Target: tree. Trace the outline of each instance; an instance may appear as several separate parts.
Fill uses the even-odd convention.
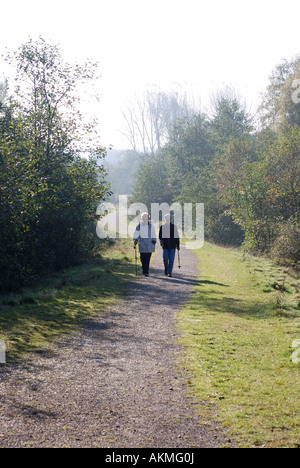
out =
[[[230,88],[226,88],[225,90],[218,93],[216,95],[212,100],[212,117],[210,122],[210,126],[212,134],[212,141],[214,148],[217,152],[222,152],[227,142],[232,139],[241,137],[241,136],[249,134],[253,129],[252,119],[241,101]]]
[[[239,224],[245,232],[246,240],[246,245],[249,249],[259,251],[269,251],[281,231],[282,226],[287,226],[300,221],[300,130],[296,128],[284,130],[271,146],[267,147],[262,154],[256,155],[256,142],[248,138],[233,139],[227,147],[225,154],[218,161],[217,170],[218,191],[224,203],[228,206],[228,210],[232,215],[235,222]],[[276,251],[279,251],[278,242]]]
[[[184,202],[193,201],[186,199],[186,192],[185,188],[199,185],[199,178],[212,159],[214,155],[210,139],[210,135],[209,122],[206,115],[202,114],[196,114],[188,122],[180,120],[174,128],[169,143],[165,146],[164,150],[168,155],[168,163],[169,183],[172,189],[174,199]],[[194,183],[190,181],[193,179]]]
[[[145,155],[143,156],[139,167],[134,177],[134,184],[132,194],[132,202],[142,203],[146,205],[149,211],[152,203],[166,203],[171,204],[172,200],[172,196],[168,182],[168,170],[164,152],[158,152],[154,155]]]
[[[0,82],[0,110],[2,105],[3,106],[6,94],[7,88],[7,82],[6,80],[2,82]]]
[[[98,146],[98,141],[94,140],[94,148],[85,146],[90,137],[80,139],[81,133],[91,129],[81,125],[78,119],[76,88],[76,80],[88,79],[95,75],[78,65],[73,67],[65,63],[60,54],[58,47],[46,44],[41,37],[37,42],[30,41],[13,54],[10,61],[15,64],[18,84],[15,94],[8,97],[0,115],[0,221],[2,227],[0,233],[0,289],[13,288],[25,283],[43,272],[70,265],[76,261],[79,256],[91,253],[93,233],[90,226],[96,223],[96,207],[109,191],[105,178],[106,172],[99,162],[105,152],[103,148]],[[80,155],[80,151],[89,149],[89,159],[83,159]]]
[[[38,155],[42,153],[48,157],[59,149],[62,152],[69,148],[85,150],[87,146],[86,136],[91,130],[91,126],[82,124],[83,118],[79,111],[80,94],[76,91],[79,84],[95,79],[97,64],[87,62],[82,65],[71,65],[63,60],[58,46],[47,43],[41,36],[37,42],[31,40],[23,45],[14,53],[8,55],[7,59],[16,69],[16,85],[15,94],[19,109],[23,116],[29,132],[34,142],[34,149]],[[93,141],[93,149],[98,145]],[[81,144],[85,146],[80,148]]]
[[[123,114],[126,127],[126,135],[131,146],[134,151],[142,150],[146,154],[148,153],[153,154],[164,146],[170,138],[174,125],[181,120],[188,120],[195,112],[193,106],[188,100],[187,95],[176,92],[167,93],[163,91],[147,91],[142,98],[136,98],[135,102],[128,105],[126,110]]]
[[[268,191],[269,199],[272,204],[272,212],[274,217],[285,220],[292,219],[300,222],[300,129],[296,127],[288,129],[279,136],[277,140],[266,152],[264,160],[264,164],[267,169]]]
[[[288,126],[300,126],[300,109],[299,98],[300,76],[300,58],[297,57],[289,61],[285,59],[281,64],[277,65],[270,78],[270,83],[264,96],[260,109],[261,120],[263,128],[270,128],[278,132]]]
[[[272,232],[273,226],[269,221],[269,208],[266,202],[267,184],[266,171],[263,165],[255,159],[255,145],[251,138],[244,136],[245,137],[235,138],[229,141],[222,156],[218,158],[215,165],[216,169],[216,177],[219,197],[223,205],[223,209],[243,231],[245,234],[245,245],[247,249],[265,250],[269,245],[272,238]]]

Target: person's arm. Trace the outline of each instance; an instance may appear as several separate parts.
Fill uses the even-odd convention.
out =
[[[140,225],[138,225],[135,230],[133,237],[134,245],[136,246],[138,243],[139,237],[140,239]]]
[[[162,234],[162,226],[160,226],[159,235],[159,239],[161,247],[163,245]]]

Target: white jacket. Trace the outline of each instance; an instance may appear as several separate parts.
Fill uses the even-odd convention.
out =
[[[151,253],[155,252],[155,245],[157,241],[156,233],[154,225],[150,222],[146,225],[141,222],[140,222],[138,226],[136,228],[133,238],[134,241],[138,241],[139,245],[139,249],[140,253]]]

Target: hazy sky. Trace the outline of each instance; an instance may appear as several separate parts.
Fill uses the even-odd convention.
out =
[[[0,6],[1,27],[0,32],[0,55],[6,48],[15,49],[31,37],[35,40],[41,33],[45,39],[60,44],[65,58],[71,61],[83,61],[88,58],[100,62],[99,70],[102,76],[99,85],[101,100],[96,111],[100,118],[103,145],[113,144],[117,148],[128,146],[119,132],[122,128],[121,112],[130,97],[151,85],[159,85],[165,90],[176,85],[194,95],[197,101],[200,99],[204,111],[211,94],[227,85],[232,85],[246,101],[253,113],[259,100],[259,94],[264,91],[268,83],[268,78],[275,66],[284,58],[291,58],[300,53],[299,28],[300,0],[254,0],[250,2],[241,0],[181,0],[87,0],[76,3],[72,0],[10,0]],[[4,66],[0,61],[0,76]]]

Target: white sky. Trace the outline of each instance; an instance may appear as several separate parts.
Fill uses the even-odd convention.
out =
[[[0,6],[0,55],[8,48],[13,50],[30,38],[36,39],[41,33],[45,39],[61,45],[63,56],[70,61],[83,61],[88,58],[100,62],[99,70],[102,76],[99,87],[101,98],[98,111],[101,122],[100,131],[104,145],[113,144],[116,149],[128,146],[119,132],[122,128],[121,112],[129,98],[149,85],[159,85],[166,91],[174,82],[200,100],[204,111],[212,92],[231,84],[246,101],[253,113],[259,101],[259,93],[264,92],[271,72],[283,58],[291,58],[300,53],[299,30],[300,0],[254,0],[250,1],[240,0],[87,0],[76,3],[72,0],[53,0],[45,2],[38,0],[9,0]],[[0,72],[5,69],[0,60]]]

